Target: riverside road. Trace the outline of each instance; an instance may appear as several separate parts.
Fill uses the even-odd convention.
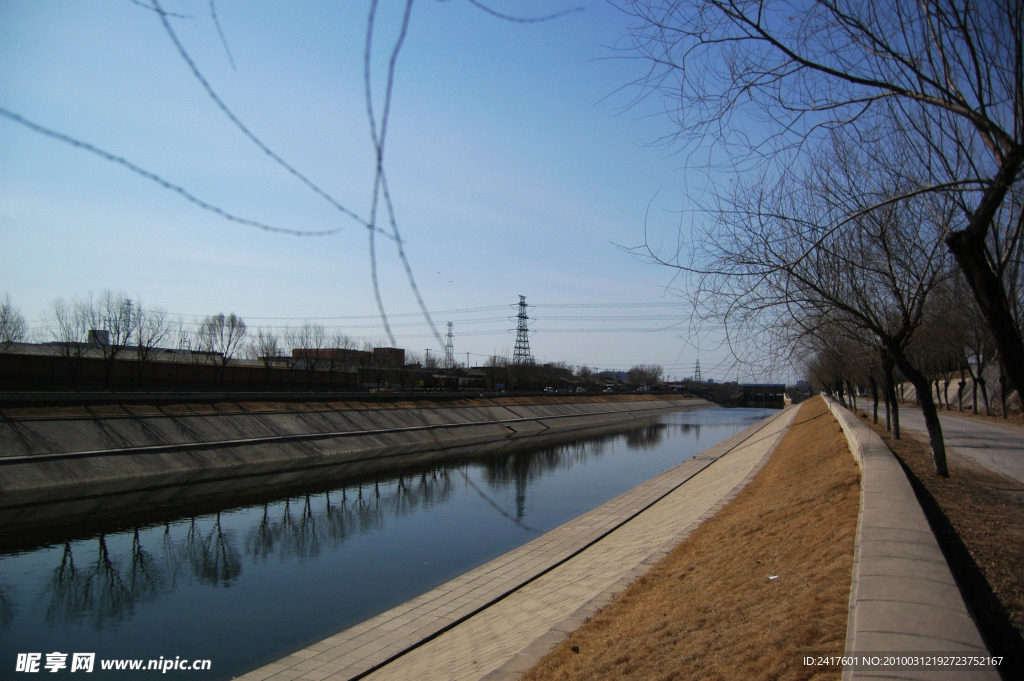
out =
[[[940,421],[947,449],[952,449],[973,461],[991,470],[1024,483],[1024,429],[1015,426],[992,423],[947,412],[940,412]],[[922,411],[903,408],[900,412],[900,425],[927,438],[927,432]]]

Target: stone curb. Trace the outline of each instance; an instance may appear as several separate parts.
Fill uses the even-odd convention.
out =
[[[878,435],[845,408],[828,399],[830,409],[844,431],[851,450],[861,470],[861,497],[855,546],[846,649],[846,656],[858,655],[913,654],[989,656],[988,651],[962,597],[927,520],[898,461]],[[844,669],[843,681],[874,678],[899,679],[999,680],[1000,676],[994,667],[952,667],[940,670],[909,666],[901,668],[869,669]]]

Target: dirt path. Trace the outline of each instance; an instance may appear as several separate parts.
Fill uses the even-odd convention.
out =
[[[839,679],[840,673],[803,666],[804,653],[840,653],[844,650],[859,496],[859,473],[840,429],[820,397],[806,403],[766,466],[733,502],[702,525],[672,553],[563,642],[524,677],[524,681],[619,679],[663,681],[681,679]]]

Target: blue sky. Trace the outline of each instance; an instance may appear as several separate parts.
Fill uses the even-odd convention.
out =
[[[407,257],[422,298],[440,334],[454,321],[456,357],[475,363],[513,349],[517,296],[530,303],[531,350],[537,359],[623,370],[639,362],[661,364],[672,378],[692,375],[699,340],[690,334],[688,303],[671,293],[672,271],[642,262],[618,248],[643,243],[645,218],[656,233],[672,238],[694,189],[703,183],[671,149],[651,143],[674,130],[655,99],[628,107],[636,91],[621,88],[644,73],[644,65],[611,49],[624,41],[629,19],[604,0],[495,0],[487,6],[519,18],[581,8],[547,22],[504,22],[463,0],[417,0],[398,62],[385,154],[386,173]],[[295,180],[241,134],[216,107],[176,51],[157,14],[130,0],[85,3],[50,0],[0,0],[0,107],[132,162],[228,212],[291,230],[341,230],[331,236],[289,236],[231,223],[110,162],[0,117],[0,286],[36,327],[54,299],[113,289],[181,316],[186,322],[220,312],[237,312],[253,328],[316,321],[355,337],[389,343],[373,299],[367,231]],[[207,0],[164,0],[172,27],[209,83],[240,120],[269,147],[354,213],[370,215],[375,165],[362,86],[368,2],[216,0],[222,43]],[[393,241],[376,239],[379,290],[398,345],[415,352],[442,350],[425,323]],[[372,82],[379,116],[390,48],[397,36],[402,2],[385,0],[377,19]],[[704,375],[724,380],[726,363],[711,331],[699,341]]]

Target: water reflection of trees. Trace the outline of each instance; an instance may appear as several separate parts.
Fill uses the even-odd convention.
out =
[[[227,586],[241,575],[242,565],[239,551],[233,546],[232,535],[224,531],[220,512],[213,515],[213,526],[204,534],[202,527],[195,517],[191,519],[182,544],[182,548],[179,554],[181,561],[199,582],[217,586]]]
[[[88,615],[96,629],[102,629],[112,622],[121,621],[132,614],[136,603],[153,598],[159,593],[160,571],[153,563],[152,556],[142,549],[135,535],[127,562],[111,556],[106,535],[101,535],[95,539],[95,557],[84,569],[75,564],[73,547],[70,542],[65,543],[60,563],[51,576],[49,587],[44,593],[44,617],[47,624],[69,623]]]
[[[205,531],[193,517],[180,539],[174,538],[170,524],[166,525],[162,543],[155,552],[144,547],[141,527],[131,530],[131,543],[126,556],[114,556],[109,548],[107,535],[101,535],[88,542],[65,543],[58,566],[53,570],[48,584],[41,597],[45,622],[49,624],[69,624],[87,618],[96,629],[104,629],[115,623],[131,618],[138,604],[155,600],[176,587],[183,575],[214,585],[226,585],[239,576],[242,568],[239,552],[232,545],[230,535],[221,528],[220,515],[215,514],[212,527]],[[95,557],[82,568],[75,560],[75,552],[88,552],[91,542],[95,540]]]
[[[86,621],[99,630],[130,618],[138,604],[152,601],[192,581],[216,587],[228,586],[242,575],[244,556],[263,560],[274,554],[282,559],[316,557],[327,547],[336,547],[353,535],[376,531],[389,516],[407,515],[421,508],[445,502],[454,492],[449,467],[440,467],[382,481],[357,483],[352,486],[265,503],[250,529],[237,532],[225,528],[221,512],[163,524],[162,534],[139,526],[119,535],[104,534],[82,542],[65,542],[58,562],[39,600],[45,621],[51,625]],[[7,624],[13,619],[13,607],[6,591],[0,588],[0,624]],[[128,546],[121,556],[109,548],[110,544]]]
[[[84,574],[79,571],[75,565],[70,542],[65,544],[62,557],[60,563],[53,573],[45,594],[47,599],[44,617],[46,622],[50,624],[62,621],[72,621],[87,610],[86,606],[89,596],[86,586],[87,580]]]
[[[690,435],[692,432],[698,440],[700,436],[701,426],[700,424],[681,423],[677,423],[666,426],[669,430],[685,436]]]
[[[599,458],[614,449],[617,439],[600,436],[591,438],[582,438],[571,442],[543,447],[511,454],[497,455],[487,458],[484,463],[484,478],[488,485],[497,489],[513,486],[516,506],[515,517],[519,522],[525,517],[526,493],[531,483],[556,470],[572,468],[576,464],[594,458]],[[656,448],[664,439],[667,432],[666,423],[654,422],[642,427],[626,431],[623,435],[625,444],[629,449],[639,450]]]
[[[137,527],[120,534],[102,534],[87,541],[65,542],[60,558],[40,599],[45,620],[49,625],[88,621],[99,630],[130,618],[139,604],[155,600],[187,584],[195,583],[225,588],[241,576],[244,560],[311,558],[340,545],[353,536],[379,530],[389,517],[402,516],[448,501],[453,494],[455,476],[468,478],[468,469],[480,466],[485,484],[493,488],[514,487],[516,503],[514,522],[522,522],[529,483],[555,470],[569,468],[587,459],[604,456],[622,441],[608,438],[587,438],[560,445],[501,455],[467,459],[458,464],[435,466],[381,480],[357,482],[331,490],[304,494],[262,504],[249,514],[249,528],[227,529],[221,512],[165,523],[155,528]],[[656,447],[666,436],[666,424],[654,424],[626,433],[625,444],[634,450]],[[0,623],[10,623],[14,609],[5,592],[0,588]],[[111,551],[110,546],[124,546],[120,554]],[[690,425],[679,425],[683,433],[689,432]]]
[[[155,574],[161,579],[152,579],[153,584],[158,594],[163,591],[172,591],[184,581],[193,580],[213,586],[228,586],[242,574],[241,554],[233,544],[233,534],[223,528],[220,512],[210,516],[189,518],[185,523],[166,523],[163,527],[160,558],[150,562],[159,566]],[[139,529],[135,528],[135,542],[139,542]],[[203,529],[204,522],[212,523],[209,528]],[[141,545],[139,551],[133,550],[133,554],[141,553]]]
[[[616,438],[592,437],[516,453],[491,456],[484,461],[485,480],[494,487],[504,487],[514,483],[519,488],[555,470],[566,469],[590,459],[602,457],[616,446]],[[657,447],[665,439],[668,427],[663,423],[658,422],[624,432],[623,439],[629,449],[651,449]],[[688,432],[690,426],[686,424],[684,432]]]
[[[448,467],[438,467],[410,475],[401,475],[387,480],[364,483],[325,492],[287,499],[282,503],[264,504],[260,520],[245,536],[246,555],[260,560],[277,554],[280,558],[317,556],[325,545],[333,548],[354,535],[377,531],[389,517],[407,515],[418,509],[441,503],[450,498],[453,490]]]
[[[652,424],[642,428],[630,431],[625,434],[625,441],[630,448],[643,450],[648,449],[652,449],[661,444],[665,437],[666,426],[663,424]]]

